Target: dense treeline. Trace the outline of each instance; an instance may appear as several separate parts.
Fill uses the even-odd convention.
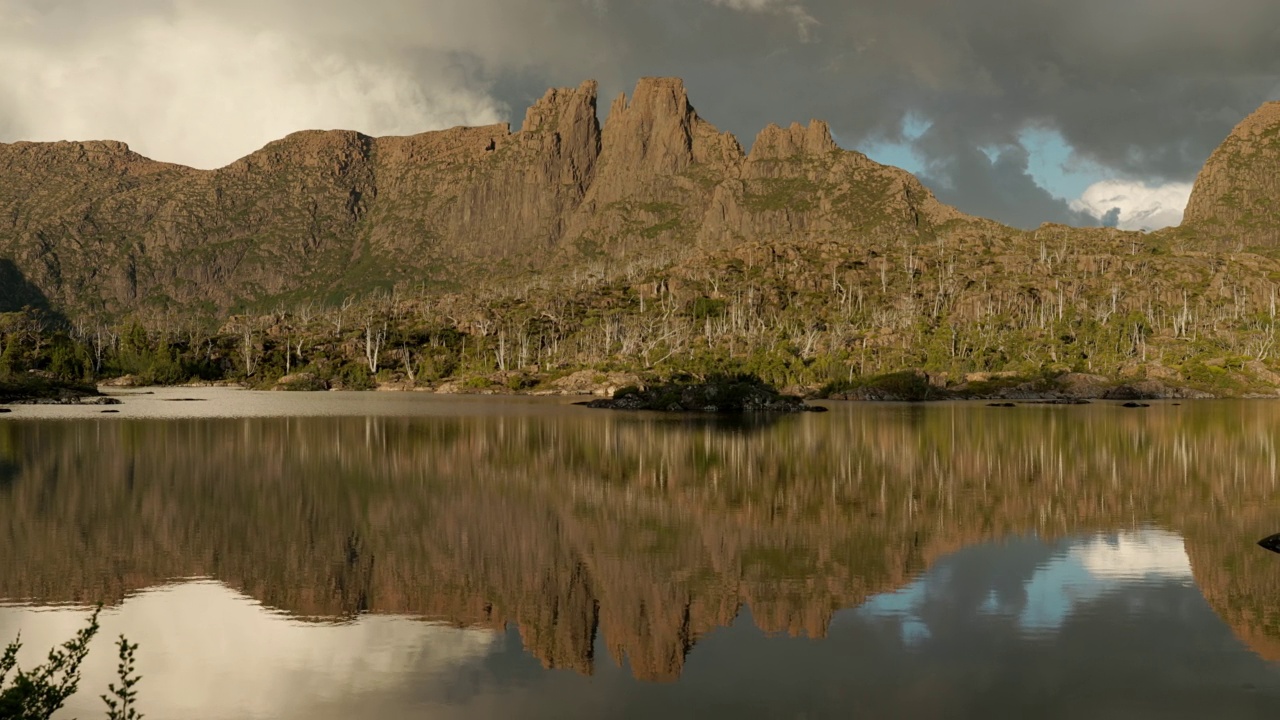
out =
[[[259,387],[368,389],[380,385],[528,391],[579,370],[659,376],[749,373],[780,387],[838,392],[910,371],[938,386],[954,387],[1004,373],[1025,378],[1055,377],[1070,372],[1098,375],[1115,382],[1150,380],[1234,396],[1279,386],[1275,350],[1280,264],[1267,256],[1236,251],[1198,252],[1177,231],[1153,235],[1047,228],[1015,238],[968,233],[933,242],[880,239],[859,244],[809,241],[741,246],[682,258],[680,264],[602,256],[561,272],[477,285],[449,295],[427,289],[377,289],[331,301],[269,301],[227,319],[203,319],[176,311],[115,320],[67,322],[33,309],[0,316],[0,379],[35,375],[63,381],[87,381],[126,376],[141,384],[231,381]]]

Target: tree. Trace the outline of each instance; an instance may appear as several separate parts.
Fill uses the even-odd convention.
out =
[[[16,334],[10,334],[3,351],[0,355],[0,377],[6,377],[18,374],[22,369],[22,357],[18,338]]]
[[[364,349],[367,364],[371,374],[377,374],[380,364],[379,359],[381,350],[387,336],[387,322],[383,322],[380,328],[376,327],[376,320],[371,316],[366,320]]]
[[[243,326],[243,334],[242,341],[239,348],[244,364],[245,374],[246,378],[253,376],[257,368],[259,360],[261,359],[262,351],[256,344],[254,339],[253,326],[247,318]]]

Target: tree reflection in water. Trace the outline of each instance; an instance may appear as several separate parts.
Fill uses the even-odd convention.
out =
[[[1273,558],[1254,544],[1276,523],[1278,407],[1264,403],[1225,402],[1153,407],[1139,414],[1108,405],[998,409],[962,404],[919,406],[840,405],[829,414],[744,422],[591,412],[443,414],[426,417],[343,417],[159,420],[26,421],[0,423],[0,517],[9,548],[0,555],[0,597],[35,603],[119,603],[127,594],[177,578],[211,577],[267,605],[304,619],[403,614],[465,627],[496,628],[516,622],[526,647],[548,667],[595,671],[597,643],[642,680],[674,680],[697,639],[734,621],[743,606],[764,632],[822,637],[837,611],[900,592],[937,560],[982,541],[1034,536],[1044,541],[1083,535],[1126,540],[1154,530],[1183,537],[1189,573],[1215,611],[1261,656],[1280,660],[1280,576]],[[1100,546],[1052,572],[1123,561]]]

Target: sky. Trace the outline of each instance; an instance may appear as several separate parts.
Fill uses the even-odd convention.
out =
[[[149,158],[217,168],[297,129],[347,128],[375,135],[408,134],[458,125],[518,120],[546,88],[599,79],[605,102],[643,76],[683,76],[698,113],[746,145],[766,124],[826,119],[841,145],[914,172],[943,200],[970,212],[1026,228],[1049,222],[1142,229],[1177,224],[1198,169],[1235,124],[1267,100],[1280,98],[1280,3],[1268,0],[537,0],[111,0],[0,0],[0,140],[121,139]]]

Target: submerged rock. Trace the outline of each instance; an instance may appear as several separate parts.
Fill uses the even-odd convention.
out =
[[[1258,545],[1273,552],[1280,553],[1280,534],[1274,534],[1258,541]]]
[[[81,403],[87,405],[106,406],[121,405],[122,401],[113,397],[107,397],[92,397],[82,399]]]

